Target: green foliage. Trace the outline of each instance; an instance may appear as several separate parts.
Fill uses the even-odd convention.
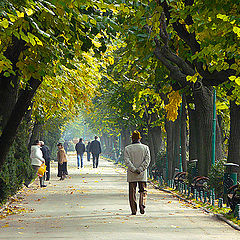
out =
[[[0,173],[0,203],[1,203],[20,189],[22,185],[22,182],[32,174],[31,161],[30,163],[29,154],[27,148],[27,142],[28,138],[27,129],[27,125],[23,122],[20,127],[14,143],[9,153]]]
[[[226,160],[224,159],[217,161],[214,166],[212,166],[208,176],[210,180],[209,179],[209,184],[210,188],[214,188],[215,189],[215,193],[218,197],[222,195],[223,193],[223,186],[224,172],[225,168],[224,165],[226,162]]]
[[[163,174],[163,169],[167,168],[166,167],[166,151],[164,150],[160,150],[162,151],[159,151],[157,155],[155,164],[157,169],[158,169],[159,172]]]

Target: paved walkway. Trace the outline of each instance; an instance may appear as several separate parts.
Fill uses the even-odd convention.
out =
[[[56,163],[52,163],[52,178],[47,188],[40,189],[35,182],[30,189],[24,189],[13,204],[9,211],[18,211],[19,213],[0,219],[0,239],[6,239],[10,240],[17,239],[87,239],[91,240],[100,239],[119,240],[136,239],[140,240],[181,239],[187,240],[210,239],[240,239],[240,233],[212,216],[197,209],[193,209],[170,195],[151,188],[149,190],[147,206],[145,215],[139,214],[131,217],[128,202],[128,191],[125,174],[124,170],[107,161],[100,159],[100,167],[97,169],[93,169],[91,164],[84,159],[85,165],[84,169],[77,169],[75,165],[75,155],[69,156],[69,178],[60,182],[56,176]]]

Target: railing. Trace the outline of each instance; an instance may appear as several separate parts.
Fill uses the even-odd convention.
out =
[[[170,189],[178,191],[181,195],[184,195],[187,199],[191,199],[195,200],[199,203],[203,203],[203,205],[205,204],[214,206],[219,208],[219,209],[223,208],[223,202],[224,202],[223,198],[220,198],[216,199],[215,191],[214,189],[208,190],[200,189],[202,190],[197,189],[196,187],[190,186],[183,182],[178,182],[176,185],[176,181],[173,180],[175,179],[171,179],[166,182],[164,180],[162,176],[156,176],[154,179],[153,174],[151,171],[148,171],[148,175],[151,180],[156,180],[158,183],[159,188],[168,186]],[[235,217],[239,220],[240,220],[240,204],[236,204],[234,209],[232,209]]]

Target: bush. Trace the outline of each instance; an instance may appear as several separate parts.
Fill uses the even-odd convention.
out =
[[[13,195],[21,188],[22,184],[26,177],[30,177],[32,174],[32,170],[29,155],[27,148],[28,137],[27,126],[23,123],[20,127],[14,143],[10,150],[10,151],[4,164],[2,167],[0,174],[0,203],[4,202],[8,197]]]
[[[217,197],[218,197],[222,196],[224,188],[223,185],[224,174],[225,168],[224,164],[226,163],[226,160],[224,159],[217,161],[214,166],[212,166],[208,176],[210,180],[209,179],[209,184],[210,188],[214,188],[215,189],[215,193]]]
[[[164,175],[163,170],[166,169],[166,152],[163,150],[162,150],[158,152],[156,159],[155,166],[152,166],[158,169],[157,170],[162,176]]]

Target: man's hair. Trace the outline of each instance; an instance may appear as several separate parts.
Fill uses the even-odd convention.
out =
[[[62,146],[62,143],[58,143],[57,146]]]
[[[93,137],[96,139],[94,140],[98,139],[98,136]]]
[[[136,130],[132,132],[132,137],[131,135],[132,139],[133,140],[140,140],[141,138],[140,132]]]
[[[82,142],[83,140],[84,139],[80,138],[79,141]]]
[[[34,143],[34,145],[38,145],[40,143],[39,140],[35,140]]]

